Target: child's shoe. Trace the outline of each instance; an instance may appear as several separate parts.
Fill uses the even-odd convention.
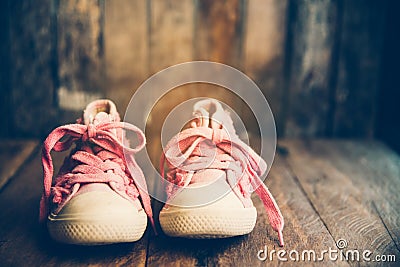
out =
[[[141,238],[146,228],[148,216],[153,225],[152,212],[144,175],[136,163],[133,156],[145,146],[145,138],[143,132],[133,125],[121,122],[114,103],[109,100],[97,100],[88,105],[83,114],[83,118],[78,119],[77,123],[58,127],[50,133],[44,143],[42,161],[44,172],[44,190],[40,207],[40,221],[47,221],[48,230],[52,238],[63,243],[90,245],[137,241]],[[53,165],[50,151],[63,151],[69,149],[72,144],[76,144],[69,156],[65,159],[57,177],[53,180]],[[137,134],[139,142],[136,148],[130,148],[125,137],[125,131],[131,131]],[[127,161],[132,168],[128,171]]]
[[[193,238],[216,238],[243,235],[252,231],[256,223],[257,212],[252,203],[250,189],[255,188],[265,207],[272,228],[278,232],[280,245],[283,246],[283,238],[282,233],[284,222],[280,211],[273,197],[259,177],[267,170],[266,162],[261,158],[236,135],[231,118],[218,101],[210,99],[197,102],[194,107],[194,118],[189,129],[184,130],[170,140],[165,148],[161,161],[161,172],[164,177],[164,164],[167,163],[167,180],[171,183],[166,187],[168,199],[159,216],[161,226],[166,235]],[[216,192],[227,192],[223,195],[216,196],[214,201],[207,203],[200,203]],[[208,188],[202,193],[196,192],[196,188]]]

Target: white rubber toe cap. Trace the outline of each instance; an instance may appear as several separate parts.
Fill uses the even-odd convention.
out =
[[[138,210],[133,203],[125,199],[110,189],[103,191],[91,191],[83,193],[73,197],[62,209],[58,214],[50,214],[48,218],[48,226],[49,232],[53,239],[65,243],[94,245],[92,244],[105,244],[121,242],[132,242],[141,238],[147,226],[147,217],[143,209]]]
[[[192,238],[217,238],[228,237],[247,234],[251,232],[256,224],[257,212],[255,207],[245,208],[234,192],[230,191],[227,195],[214,202],[203,206],[190,208],[186,207],[172,206],[173,201],[163,208],[159,215],[160,224],[165,234],[172,236]]]

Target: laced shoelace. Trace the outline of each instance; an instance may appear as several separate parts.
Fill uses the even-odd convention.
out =
[[[154,223],[151,206],[144,175],[134,158],[134,154],[140,151],[145,145],[145,137],[142,131],[132,124],[121,122],[101,122],[97,125],[91,124],[71,124],[59,127],[53,130],[46,139],[42,151],[42,161],[44,173],[44,189],[40,204],[40,220],[44,221],[49,212],[49,203],[51,195],[53,196],[52,201],[57,204],[66,203],[78,190],[81,183],[107,183],[116,191],[123,192],[134,201],[139,195],[145,211],[154,229]],[[74,142],[81,145],[72,154],[71,159],[75,162],[75,166],[70,170],[61,171],[55,182],[54,186],[52,186],[53,175],[54,171],[52,158],[50,153],[52,150],[58,152],[64,151],[70,148]],[[134,148],[125,146],[113,132],[118,130],[122,130],[134,132],[138,136],[139,144]],[[127,170],[128,163],[131,168]],[[65,141],[60,140],[67,137]]]
[[[166,163],[168,168],[167,175],[167,180],[181,188],[189,185],[195,173],[205,169],[217,169],[225,171],[228,184],[236,194],[242,194],[245,200],[250,201],[250,191],[253,187],[262,201],[268,216],[271,226],[278,234],[280,246],[284,246],[283,235],[284,220],[282,215],[276,202],[266,186],[260,178],[267,168],[265,161],[254,151],[237,136],[234,130],[232,121],[229,116],[218,103],[217,110],[213,115],[211,119],[208,118],[208,112],[202,108],[197,108],[195,113],[196,118],[191,124],[192,128],[184,130],[171,139],[165,148],[161,157],[160,170],[164,179],[164,166]],[[167,187],[167,192],[169,199],[177,191],[174,185]],[[245,207],[249,207],[249,203],[243,202],[243,198],[240,197]]]

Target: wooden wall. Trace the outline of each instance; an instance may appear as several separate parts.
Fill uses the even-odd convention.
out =
[[[220,62],[231,65],[248,74],[260,87],[271,105],[277,124],[279,136],[296,137],[374,137],[381,72],[381,59],[384,36],[387,1],[358,0],[181,0],[9,0],[0,3],[1,40],[0,49],[1,62],[0,83],[2,94],[0,111],[9,116],[2,116],[0,136],[44,136],[55,126],[75,118],[88,101],[101,97],[108,97],[115,101],[123,113],[134,91],[145,79],[164,68],[178,63],[195,60],[207,60]],[[176,104],[191,97],[209,95],[227,102],[242,115],[251,131],[257,126],[246,106],[236,97],[221,88],[202,86],[197,86],[193,91],[174,91],[154,115],[158,119]],[[157,120],[152,120],[148,127],[157,127]]]

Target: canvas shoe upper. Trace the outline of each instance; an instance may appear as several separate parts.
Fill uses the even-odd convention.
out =
[[[142,131],[133,125],[121,122],[114,103],[109,100],[97,100],[87,105],[82,118],[78,119],[77,123],[61,126],[52,131],[45,140],[42,152],[42,161],[44,173],[44,189],[40,205],[40,221],[47,221],[48,230],[53,239],[64,243],[81,244],[102,244],[137,241],[142,236],[146,228],[148,217],[154,226],[149,197],[144,176],[141,170],[135,161],[134,154],[141,150],[145,144],[145,137]],[[53,164],[50,152],[54,151],[61,152],[69,149],[75,144],[70,154],[64,161],[57,176],[53,179]],[[127,130],[136,134],[138,141],[137,147],[132,148],[124,137]]]
[[[267,168],[265,161],[236,135],[233,123],[228,113],[224,110],[219,102],[213,99],[207,99],[197,102],[194,106],[194,118],[189,128],[182,131],[170,140],[164,150],[160,164],[161,173],[164,177],[165,173],[164,166],[168,166],[165,179],[170,182],[166,189],[168,197],[167,201],[160,213],[160,223],[163,230],[167,235],[195,238],[209,238],[226,237],[247,234],[253,230],[257,214],[251,198],[251,190],[254,189],[264,204],[271,226],[278,234],[280,246],[284,245],[282,232],[284,225],[283,217],[274,199],[268,189],[260,178],[265,172]],[[194,204],[201,202],[205,195],[209,196],[216,192],[224,192],[228,192],[214,201],[200,205]],[[210,185],[207,190],[200,194],[194,189],[203,187]],[[219,190],[215,191],[216,186]]]

